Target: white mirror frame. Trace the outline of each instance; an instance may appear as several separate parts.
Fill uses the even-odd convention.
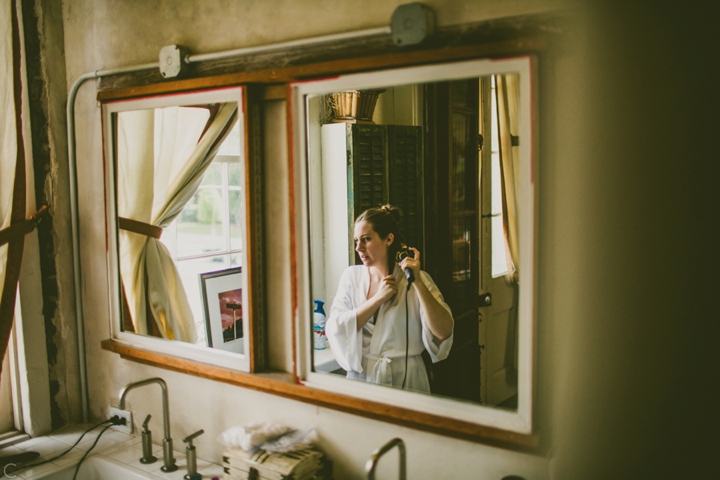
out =
[[[307,387],[346,395],[476,424],[524,434],[532,434],[532,412],[534,379],[535,317],[536,283],[535,279],[536,199],[534,184],[537,178],[535,107],[536,95],[533,89],[534,58],[528,56],[505,59],[485,59],[379,71],[300,82],[291,84],[291,107],[294,183],[294,212],[297,274],[296,345],[296,360],[298,380]],[[312,318],[310,212],[308,184],[309,164],[307,145],[306,96],[350,89],[369,89],[485,76],[504,73],[517,73],[520,77],[520,138],[532,140],[520,142],[519,229],[519,249],[523,263],[519,273],[520,294],[518,311],[519,349],[518,408],[515,412],[447,398],[405,391],[346,379],[340,376],[314,372],[312,366]]]
[[[106,175],[107,252],[109,292],[120,292],[120,278],[118,258],[118,233],[116,204],[114,136],[112,115],[124,111],[183,105],[197,105],[226,102],[238,102],[239,113],[238,121],[243,144],[247,142],[247,135],[244,115],[246,111],[242,86],[204,91],[168,94],[131,100],[111,101],[103,104],[102,109],[104,148],[104,164]],[[217,349],[176,341],[124,332],[121,330],[122,306],[119,295],[110,294],[110,329],[113,340],[119,344],[204,363],[242,372],[249,372],[251,367],[250,355],[228,352]],[[249,305],[249,291],[251,287],[248,277],[248,268],[242,268],[243,292],[243,305]],[[241,227],[244,240],[242,245],[247,245],[247,219],[244,215]],[[245,333],[250,331],[247,309],[243,309],[243,326]],[[249,335],[245,335],[243,341],[244,352],[251,352]],[[242,252],[242,265],[248,265],[247,247]],[[243,211],[247,212],[246,197],[244,194],[241,198]],[[245,173],[241,178],[241,188],[246,192]],[[246,172],[246,159],[241,158],[241,171]]]

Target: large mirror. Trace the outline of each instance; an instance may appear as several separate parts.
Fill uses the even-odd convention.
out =
[[[357,74],[295,84],[292,90],[298,223],[299,293],[298,363],[301,379],[309,386],[525,433],[531,431],[534,310],[534,228],[535,208],[533,148],[531,58],[484,60]],[[405,260],[395,254],[401,241],[418,257]],[[415,271],[413,284],[406,278],[395,257]],[[400,212],[399,221],[388,226],[386,218]]]
[[[128,101],[110,102],[103,105],[109,220],[111,291],[117,292],[113,322],[114,337],[177,355],[183,351],[192,358],[205,359],[210,348],[215,354],[213,363],[222,363],[244,371],[252,371],[254,347],[250,300],[247,228],[248,206],[247,181],[247,155],[242,88],[162,96]]]

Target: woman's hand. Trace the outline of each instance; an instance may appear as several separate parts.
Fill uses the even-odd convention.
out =
[[[400,266],[404,271],[408,268],[410,268],[414,275],[415,280],[416,279],[420,278],[420,253],[417,249],[412,247],[408,247],[414,254],[414,259],[408,256],[400,262]]]
[[[417,293],[421,307],[424,311],[428,327],[434,336],[440,340],[444,340],[452,335],[454,326],[454,321],[451,314],[443,307],[427,288],[420,275],[420,253],[417,249],[410,247],[414,254],[414,258],[407,257],[399,264],[405,271],[408,267],[413,271],[416,281],[412,283]]]
[[[380,304],[384,303],[391,299],[397,292],[397,287],[395,279],[393,275],[389,275],[384,277],[381,281],[379,285],[378,290],[375,296]]]
[[[360,330],[380,308],[385,303],[393,297],[397,292],[397,286],[394,276],[389,275],[382,278],[374,295],[370,298],[361,306],[356,311],[357,329]]]

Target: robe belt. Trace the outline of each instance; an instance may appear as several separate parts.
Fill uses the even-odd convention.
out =
[[[118,217],[118,222],[119,228],[128,231],[139,234],[158,239],[160,239],[163,232],[162,228],[157,226],[123,217]]]
[[[375,362],[369,372],[366,372],[366,378],[374,383],[385,385],[392,385],[392,371],[390,367],[392,360],[391,358],[384,355],[379,356],[368,354],[363,354],[363,357]]]

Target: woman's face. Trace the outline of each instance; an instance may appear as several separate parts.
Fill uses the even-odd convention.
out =
[[[388,248],[393,240],[393,233],[389,234],[387,238],[381,239],[377,232],[373,228],[371,224],[364,221],[355,224],[354,233],[354,238],[355,248],[365,266],[387,267],[388,261]]]

